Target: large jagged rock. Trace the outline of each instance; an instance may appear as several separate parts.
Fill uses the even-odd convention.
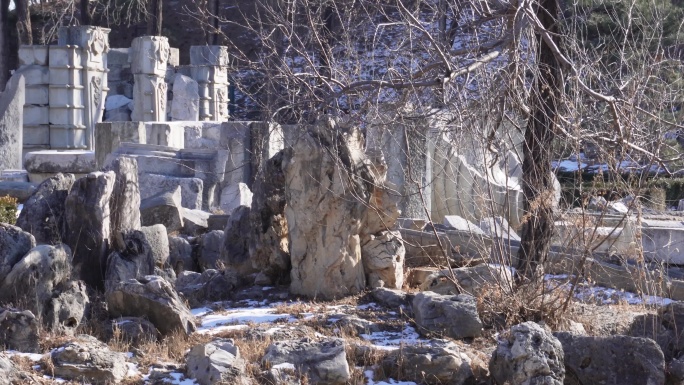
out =
[[[95,384],[104,384],[120,383],[125,377],[128,370],[125,353],[111,351],[106,344],[99,341],[94,337],[86,335],[79,335],[77,339],[53,350],[50,355],[55,376],[71,380],[89,382]]]
[[[253,194],[252,205],[249,214],[249,222],[251,230],[249,238],[249,255],[253,266],[259,271],[272,283],[282,281],[289,281],[289,274],[291,266],[289,252],[288,229],[285,213],[286,200],[285,195],[285,177],[282,167],[284,152],[280,151],[266,162],[264,167],[257,176],[252,188]]]
[[[0,308],[0,343],[4,349],[16,350],[20,352],[27,352],[36,353],[40,351],[38,332],[39,324],[37,319],[31,311],[20,311]]]
[[[611,385],[634,384],[644,384],[661,385],[665,383],[665,361],[663,353],[655,341],[650,339],[625,336],[597,337],[575,335],[563,332],[554,334],[562,344],[566,374],[565,384],[600,384]]]
[[[226,260],[227,256],[225,252],[224,231],[218,230],[214,230],[203,235],[199,240],[199,251],[197,261],[198,266],[202,271],[212,269],[221,269],[232,265]]]
[[[369,235],[366,242],[362,246],[362,257],[364,269],[366,273],[367,280],[369,287],[386,287],[394,289],[399,289],[403,286],[404,278],[403,269],[405,254],[404,244],[398,231],[383,231],[375,235]]]
[[[193,250],[192,246],[187,239],[179,237],[170,236],[168,237],[169,249],[169,258],[168,260],[170,265],[174,270],[177,275],[185,271],[194,271],[198,270],[197,264],[193,258]]]
[[[73,252],[74,260],[74,267],[79,277],[89,285],[98,288],[103,288],[104,282],[106,259],[109,253],[109,242],[111,235],[111,221],[110,200],[114,187],[116,176],[112,170],[107,172],[93,172],[75,182],[66,200],[66,220],[68,229],[65,240]]]
[[[16,383],[15,378],[17,373],[17,369],[9,359],[8,357],[3,354],[0,354],[0,385],[12,385]]]
[[[186,358],[187,374],[201,385],[225,384],[252,384],[245,374],[246,370],[246,361],[240,357],[239,349],[234,343],[233,339],[220,339],[201,345],[197,345],[191,349]]]
[[[153,258],[155,266],[162,268],[166,267],[170,252],[168,232],[166,226],[160,225],[146,226],[141,228],[141,231],[144,235],[147,242],[151,248]]]
[[[131,344],[136,347],[149,342],[154,342],[158,340],[158,332],[155,326],[147,320],[137,317],[124,317],[113,320],[111,324],[111,338],[113,338]]]
[[[471,359],[454,343],[447,344],[421,345],[408,345],[389,353],[382,361],[382,366],[385,374],[391,377],[431,385],[461,385],[473,383],[474,375],[470,365]]]
[[[31,250],[18,262],[14,266],[0,286],[0,301],[22,304],[23,308],[31,310],[34,314],[41,315],[48,303],[52,298],[54,290],[69,280],[71,276],[72,255],[68,246],[64,245],[53,246],[49,245],[39,245]]]
[[[4,92],[0,93],[0,170],[15,169],[23,169],[23,158],[22,154],[23,144],[23,108],[25,101],[25,80],[23,74],[16,74],[9,79]]]
[[[138,317],[143,317],[151,321],[161,333],[167,335],[177,330],[190,334],[196,329],[194,318],[187,307],[180,299],[175,291],[165,279],[155,276],[147,276],[139,280],[131,279],[119,283],[106,292],[106,300],[110,314],[114,317],[123,317],[127,316]]]
[[[173,232],[182,229],[183,225],[183,208],[181,204],[181,189],[179,185],[175,190],[163,192],[142,200],[140,206],[142,226],[150,226],[158,224],[162,224],[166,227],[168,232]]]
[[[192,307],[200,307],[208,301],[218,301],[230,299],[241,285],[240,275],[234,270],[230,269],[222,270],[209,269],[201,273],[187,271],[180,274],[175,283],[177,290],[189,304]]]
[[[111,170],[115,172],[116,178],[110,201],[111,225],[111,233],[114,235],[120,232],[132,230],[140,230],[141,224],[140,211],[136,209],[140,206],[141,201],[138,180],[138,171],[136,159],[125,157],[118,157],[111,163]]]
[[[25,203],[23,208],[17,220],[16,225],[34,236],[37,244],[58,244],[63,242],[63,238],[66,233],[65,203],[68,195],[75,181],[74,174],[62,174],[60,173],[42,182],[37,189]]]
[[[52,298],[47,304],[43,312],[43,322],[47,327],[53,331],[60,332],[71,335],[75,332],[77,327],[84,321],[89,311],[90,302],[85,283],[81,281],[72,281],[61,285],[58,289],[53,292]]]
[[[290,147],[285,150],[283,162],[286,201],[285,214],[288,225],[292,268],[290,291],[294,294],[330,299],[357,293],[365,288],[365,274],[361,258],[361,226],[372,192],[372,177],[366,166],[363,151],[363,138],[359,131],[340,127],[332,121],[318,123]]]
[[[412,305],[416,324],[419,328],[419,332],[430,334],[430,333],[443,334],[452,338],[456,339],[479,336],[482,331],[482,323],[477,312],[476,300],[471,296],[463,294],[447,296],[429,292],[420,292],[413,298]]]
[[[105,277],[105,289],[108,290],[120,282],[130,279],[135,279],[154,274],[155,261],[152,249],[145,235],[142,231],[132,230],[122,234],[119,242],[123,244],[118,246],[118,250],[111,253],[108,258]]]
[[[350,378],[350,369],[345,355],[346,342],[339,338],[331,338],[326,340],[315,342],[307,339],[282,341],[272,343],[267,349],[262,361],[264,365],[272,367],[277,365],[288,364],[293,365],[295,369],[306,375],[311,383],[328,385],[345,384]]]
[[[229,219],[224,231],[222,232],[223,246],[220,250],[220,258],[226,266],[234,269],[245,275],[250,274],[256,271],[252,264],[249,252],[250,230],[250,208],[245,206],[240,206],[234,210]],[[221,268],[214,264],[203,262],[205,253],[202,251],[200,266],[208,266],[205,268]],[[204,250],[204,237],[202,249]]]
[[[551,385],[560,385],[564,384],[565,375],[564,356],[563,348],[560,341],[554,337],[549,329],[532,322],[526,322],[521,324],[513,326],[503,339],[500,339],[497,347],[491,359],[489,367],[492,377],[497,384],[524,385],[538,384]]]
[[[0,283],[3,281],[14,265],[30,251],[36,244],[35,238],[30,234],[21,230],[21,228],[0,222]]]

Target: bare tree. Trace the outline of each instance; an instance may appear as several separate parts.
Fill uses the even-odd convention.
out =
[[[19,44],[24,45],[29,45],[33,44],[33,39],[31,23],[30,16],[29,0],[15,0],[15,6],[17,14],[17,29],[19,40]]]
[[[149,35],[162,36],[163,5],[163,0],[148,0],[149,11],[148,11],[147,34]]]
[[[6,83],[9,77],[9,59],[10,55],[9,48],[9,40],[10,32],[8,16],[9,12],[9,0],[0,0],[0,89],[4,89]]]

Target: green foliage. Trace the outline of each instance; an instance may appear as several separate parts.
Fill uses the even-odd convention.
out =
[[[17,199],[9,196],[0,197],[0,222],[14,225],[16,223]]]

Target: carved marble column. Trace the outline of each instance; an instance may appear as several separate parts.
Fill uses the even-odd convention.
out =
[[[228,88],[229,84],[228,77],[228,67],[229,61],[228,52],[228,48],[224,46],[191,46],[190,50],[191,70],[191,77],[199,84],[200,104],[200,120],[226,121],[229,117],[228,112]]]
[[[64,46],[49,46],[49,101],[50,145],[51,149],[87,149],[84,97],[83,70],[80,47],[71,45]]]
[[[26,45],[20,47],[18,52],[19,66],[17,73],[23,74],[25,81],[25,102],[23,110],[23,150],[49,149],[50,145],[48,104],[49,106],[49,84],[48,45]]]
[[[73,45],[80,48],[82,73],[81,84],[83,88],[84,123],[86,130],[84,137],[85,147],[90,150],[94,149],[95,126],[102,118],[107,91],[107,54],[109,50],[108,35],[111,29],[91,26],[72,26],[60,28],[58,32],[58,45],[63,46]]]
[[[167,89],[167,84],[165,80],[166,70],[170,54],[170,49],[167,37],[157,36],[142,36],[134,39],[129,54],[129,59],[135,83],[133,92],[134,108],[132,115],[132,121],[150,121],[161,122],[166,121]]]

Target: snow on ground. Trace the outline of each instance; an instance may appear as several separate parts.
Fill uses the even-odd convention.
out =
[[[373,370],[368,370],[364,371],[364,373],[368,381],[367,384],[370,385],[418,385],[414,382],[408,381],[398,381],[391,379],[386,380],[388,381],[374,381],[374,374]]]
[[[631,305],[657,305],[664,306],[674,301],[672,299],[657,296],[640,294],[599,286],[591,285],[585,282],[579,282],[574,292],[574,298],[581,302],[586,302],[597,303],[606,305],[624,303]],[[571,281],[575,276],[565,274],[555,275],[547,275],[543,278],[549,283],[549,289],[561,288],[567,290],[571,288]]]

